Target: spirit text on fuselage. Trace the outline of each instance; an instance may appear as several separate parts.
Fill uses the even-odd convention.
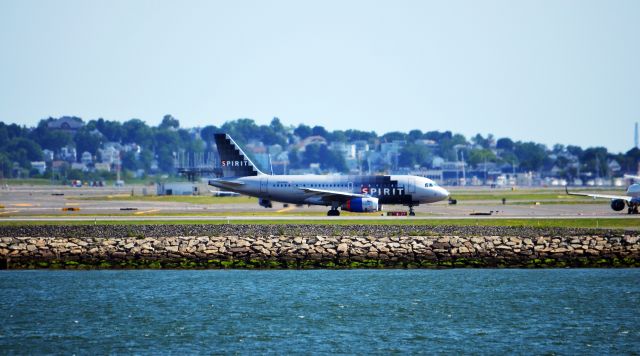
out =
[[[404,195],[404,192],[405,188],[403,187],[395,187],[389,188],[385,187],[379,188],[381,187],[362,187],[361,189],[361,193],[366,194],[373,196],[379,196],[384,195],[382,196],[397,195]]]

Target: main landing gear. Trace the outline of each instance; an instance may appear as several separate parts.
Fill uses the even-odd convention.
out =
[[[628,214],[639,214],[639,210],[638,205],[633,205],[635,206],[629,206],[628,209]]]
[[[332,209],[328,211],[327,216],[339,216],[340,214],[339,209],[338,211],[339,203],[340,202],[332,202],[331,208]]]

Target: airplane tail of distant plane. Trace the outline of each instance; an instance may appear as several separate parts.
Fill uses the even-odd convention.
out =
[[[230,136],[224,133],[219,133],[214,135],[215,141],[220,158],[220,163],[222,171],[222,177],[239,177],[263,175],[265,173],[262,173],[241,149]]]

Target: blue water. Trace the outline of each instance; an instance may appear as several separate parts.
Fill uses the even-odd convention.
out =
[[[345,354],[434,353],[601,354],[640,354],[640,269],[475,270],[226,271],[0,271],[0,354],[6,354],[187,353],[340,353]]]

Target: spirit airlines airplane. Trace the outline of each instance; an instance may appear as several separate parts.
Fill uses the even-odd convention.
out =
[[[624,196],[589,193],[570,193],[565,185],[566,192],[568,195],[585,196],[594,198],[611,199],[611,208],[615,211],[619,211],[623,210],[626,206],[628,209],[628,214],[638,214],[640,205],[640,184],[635,183],[629,186]]]
[[[373,212],[382,210],[382,204],[401,204],[409,207],[409,215],[415,215],[413,207],[420,204],[437,202],[449,198],[449,192],[429,179],[417,176],[399,175],[361,176],[295,175],[268,175],[261,172],[249,159],[231,137],[226,134],[215,134],[215,140],[221,161],[222,177],[210,180],[208,184],[227,191],[231,191],[259,198],[259,205],[266,207],[272,207],[271,201],[296,204],[308,204],[330,206],[327,216],[340,216],[339,208],[345,211],[356,212]]]

